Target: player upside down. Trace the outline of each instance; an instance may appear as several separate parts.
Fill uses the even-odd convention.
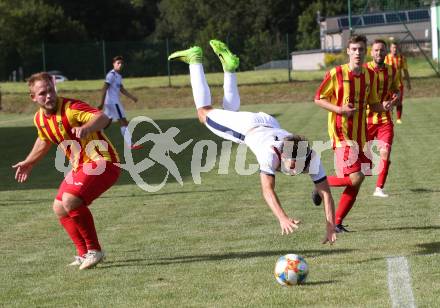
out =
[[[336,240],[335,227],[334,201],[330,191],[325,172],[318,157],[310,148],[306,139],[282,129],[275,118],[263,112],[254,113],[238,111],[240,107],[240,100],[235,71],[239,64],[239,58],[231,52],[225,44],[216,40],[211,40],[210,45],[221,60],[224,72],[224,86],[223,109],[214,109],[211,104],[211,94],[204,73],[202,62],[202,49],[196,46],[186,50],[174,52],[168,59],[181,61],[189,64],[189,68],[193,95],[199,120],[216,135],[233,142],[246,144],[256,156],[260,169],[260,179],[263,196],[267,204],[279,221],[282,234],[289,234],[298,228],[299,220],[289,217],[283,209],[275,191],[275,174],[278,170],[289,175],[296,175],[304,172],[309,173],[317,191],[324,202],[324,206],[326,222],[326,234],[323,243],[332,243]]]

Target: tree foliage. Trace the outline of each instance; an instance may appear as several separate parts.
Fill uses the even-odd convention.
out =
[[[288,51],[319,48],[319,26],[317,20],[318,10],[323,17],[347,14],[347,0],[249,0],[245,1],[227,0],[220,1],[208,0],[66,0],[0,0],[0,55],[2,59],[0,63],[0,78],[5,79],[10,71],[24,65],[29,71],[41,69],[41,42],[58,43],[113,41],[145,41],[152,42],[167,39],[171,42],[171,50],[188,47],[198,43],[205,51],[207,69],[218,69],[218,61],[209,49],[209,39],[216,38],[226,41],[241,58],[241,69],[249,69],[273,59],[285,59]],[[399,10],[416,8],[426,4],[427,0],[351,0],[353,14],[358,14],[395,9]],[[144,59],[148,53],[140,52],[138,58]]]

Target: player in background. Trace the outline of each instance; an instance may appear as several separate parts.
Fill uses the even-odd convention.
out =
[[[363,152],[366,141],[366,108],[369,103],[372,111],[381,112],[389,110],[392,105],[392,101],[385,101],[380,105],[375,88],[375,74],[363,66],[366,50],[366,36],[356,35],[349,39],[346,53],[349,57],[349,63],[334,68],[327,72],[323,81],[317,90],[315,97],[315,103],[320,107],[328,111],[328,132],[333,144],[333,149],[335,154],[336,170],[337,176],[328,176],[329,185],[335,187],[345,187],[336,212],[336,232],[349,232],[342,223],[354,204],[359,190],[364,178],[365,166],[369,169],[369,160]],[[313,198],[318,206],[321,202],[320,198],[315,194]]]
[[[367,105],[367,137],[368,141],[376,139],[379,140],[379,145],[380,158],[379,173],[375,190],[372,196],[381,197],[389,197],[383,191],[391,163],[390,156],[394,133],[392,117],[390,111],[378,113],[373,111]],[[393,99],[399,96],[399,72],[395,67],[384,63],[387,51],[387,46],[385,41],[381,40],[376,40],[372,43],[371,50],[371,55],[373,60],[365,64],[365,67],[374,72],[377,78],[377,86],[376,88],[378,97],[382,102],[391,98]]]
[[[315,188],[324,200],[324,206],[326,225],[326,233],[323,243],[332,243],[336,240],[334,220],[334,203],[324,170],[318,157],[310,148],[308,142],[304,138],[283,130],[275,118],[265,113],[239,112],[240,100],[235,71],[240,63],[237,56],[231,53],[225,44],[216,40],[211,40],[210,45],[221,61],[224,72],[224,85],[223,110],[213,108],[211,104],[211,93],[205,77],[202,61],[202,49],[196,46],[185,50],[172,53],[167,59],[181,61],[189,64],[190,77],[194,100],[199,120],[216,135],[233,142],[246,144],[255,155],[260,167],[260,177],[262,193],[267,204],[279,221],[282,234],[289,234],[298,228],[299,220],[289,217],[283,209],[275,191],[275,174],[278,170],[289,175],[295,175],[308,172],[315,185]]]
[[[124,108],[120,100],[120,93],[126,96],[136,103],[138,101],[137,97],[129,93],[123,86],[121,72],[124,65],[124,61],[122,56],[117,56],[113,58],[113,69],[107,73],[102,91],[101,102],[97,109],[104,109],[104,113],[109,117],[111,121],[118,121],[120,126],[121,133],[124,139],[126,145],[134,149],[138,149],[142,146],[134,146],[132,143],[132,137],[130,133],[127,129],[128,123],[126,117]]]
[[[100,111],[79,100],[65,98],[57,96],[51,76],[45,72],[32,75],[28,82],[31,98],[40,108],[34,116],[34,123],[37,129],[38,136],[32,149],[24,161],[19,162],[12,167],[16,169],[15,179],[20,183],[27,180],[34,165],[44,157],[53,144],[57,144],[65,153],[73,168],[67,175],[61,184],[53,204],[53,210],[59,221],[75,245],[77,252],[74,262],[68,265],[77,266],[82,270],[93,267],[103,259],[104,255],[99,242],[92,214],[88,207],[91,203],[114,184],[120,175],[120,168],[114,165],[120,161],[116,150],[102,130],[108,124],[109,118]]]
[[[407,64],[406,58],[400,53],[399,47],[397,43],[394,42],[390,44],[390,53],[386,57],[384,62],[389,65],[391,65],[398,70],[400,98],[397,104],[396,111],[397,109],[397,116],[396,123],[401,125],[402,121],[401,119],[403,110],[403,101],[404,87],[402,77],[405,79],[408,90],[411,90],[411,86],[410,77]]]

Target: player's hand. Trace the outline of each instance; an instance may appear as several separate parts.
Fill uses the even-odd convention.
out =
[[[29,176],[31,172],[33,165],[26,162],[26,161],[22,161],[12,166],[12,168],[16,169],[15,179],[20,183],[25,182]]]
[[[282,233],[281,233],[282,235],[286,234],[287,235],[291,233],[296,229],[298,229],[298,224],[301,222],[298,220],[296,220],[292,218],[288,218],[288,217],[280,220],[280,225]]]
[[[400,100],[400,93],[393,93],[392,98],[391,96],[391,101],[393,105],[394,106],[398,104]]]
[[[382,104],[383,108],[387,111],[391,110],[392,109],[394,105],[392,100],[385,100],[387,101],[383,101]]]
[[[86,127],[73,127],[71,131],[77,138],[81,139],[85,137],[90,133],[88,128]]]
[[[357,109],[356,109],[352,103],[349,103],[349,104],[341,106],[340,109],[340,114],[348,117],[352,117]]]
[[[324,244],[329,243],[331,246],[337,239],[337,238],[335,230],[335,225],[332,223],[327,223],[326,231],[326,235],[322,242],[322,244]]]

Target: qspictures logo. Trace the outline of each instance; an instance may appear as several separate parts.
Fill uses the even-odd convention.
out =
[[[179,144],[175,139],[181,131],[175,127],[170,127],[164,132],[151,117],[139,116],[132,119],[129,123],[127,130],[132,136],[139,123],[151,124],[155,131],[147,133],[134,144],[139,145],[151,143],[150,152],[141,160],[136,163],[130,148],[124,146],[124,163],[117,164],[120,168],[127,171],[136,185],[147,192],[156,192],[165,186],[170,175],[183,187],[184,183],[180,170],[171,156],[171,152],[175,156],[192,147],[192,153],[189,167],[192,179],[195,184],[202,184],[202,174],[209,172],[218,164],[217,174],[229,174],[232,157],[232,141],[225,140],[220,145],[220,151],[218,144],[211,140],[201,140],[194,142],[193,138]],[[71,172],[72,167],[78,159],[81,151],[81,146],[76,140],[66,140],[58,145],[55,161],[55,168],[64,174],[66,181],[71,184],[73,183]],[[365,156],[370,159],[372,163],[363,163],[361,167],[364,174],[375,175],[380,174],[380,157],[375,151],[387,145],[380,141],[376,140],[367,143],[363,149]],[[236,149],[234,170],[239,175],[248,176],[259,172],[259,164],[247,162],[248,154],[248,147],[242,142]],[[307,174],[319,174],[319,162],[323,152],[330,151],[333,156],[332,141],[313,141],[312,151],[315,151]],[[141,174],[156,165],[159,165],[167,171],[159,184],[148,183],[148,178]],[[85,174],[92,175],[98,175],[104,172],[106,164],[103,159],[97,159],[92,163],[81,165]],[[86,146],[85,153],[89,158],[94,153],[108,150],[108,144],[102,140],[92,140]],[[350,141],[350,149],[343,164],[347,167],[351,166],[357,159],[360,152],[356,142]],[[65,156],[66,148],[70,153],[70,162],[66,165]],[[336,157],[334,163],[336,171]]]

